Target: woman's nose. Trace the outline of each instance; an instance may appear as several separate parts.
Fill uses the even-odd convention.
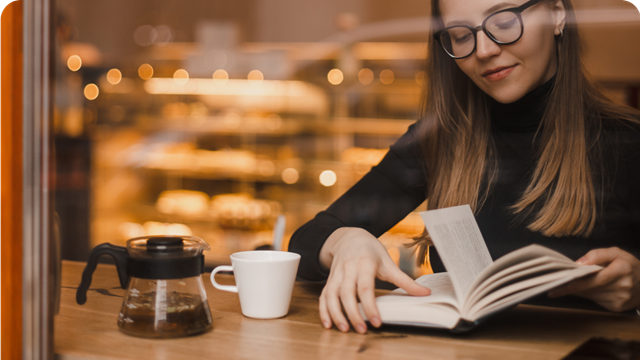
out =
[[[480,59],[486,59],[500,54],[502,48],[498,44],[493,41],[482,31],[478,31],[477,36],[476,52],[476,56]]]

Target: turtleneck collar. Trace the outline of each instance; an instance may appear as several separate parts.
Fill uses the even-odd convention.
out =
[[[528,93],[518,100],[508,104],[503,104],[491,99],[491,118],[493,126],[497,129],[506,131],[523,132],[536,131],[541,123],[547,103],[548,97],[554,85],[556,76],[554,75],[552,78],[542,85]]]

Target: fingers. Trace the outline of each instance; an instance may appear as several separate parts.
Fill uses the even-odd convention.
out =
[[[358,296],[360,299],[362,307],[370,323],[375,327],[381,326],[381,322],[380,317],[375,300],[375,296],[374,292],[375,286],[375,280],[372,274],[376,274],[372,270],[371,273],[360,273],[357,282],[357,286]]]
[[[320,313],[321,319],[325,328],[330,328],[332,321],[340,330],[344,332],[348,331],[349,327],[346,319],[342,312],[342,309],[339,298],[339,289],[342,282],[342,273],[331,274],[324,288],[320,298]]]
[[[319,313],[323,327],[326,329],[330,329],[332,325],[331,317],[329,314],[328,307],[326,299],[326,287],[319,298]]]
[[[397,286],[405,290],[409,295],[418,296],[426,296],[431,294],[431,290],[418,284],[418,283],[409,276],[403,272],[394,264],[391,266],[387,266],[388,275],[382,279],[391,282]]]
[[[571,294],[577,294],[581,293],[583,296],[588,297],[588,292],[598,290],[608,285],[618,281],[623,277],[631,273],[631,266],[625,261],[618,259],[612,261],[609,265],[597,273],[583,278],[577,279],[559,287],[549,292],[549,297],[558,297]],[[620,284],[625,284],[630,281],[624,281]],[[610,249],[601,249],[605,251]]]
[[[358,333],[366,333],[367,327],[360,313],[356,297],[357,275],[356,269],[350,269],[346,273],[340,292],[340,300],[345,311],[351,323]],[[367,273],[364,269],[357,269],[361,272]]]
[[[581,258],[575,262],[581,265],[606,265],[612,262],[617,258],[627,253],[616,247],[601,249],[595,249],[590,251],[585,255]]]

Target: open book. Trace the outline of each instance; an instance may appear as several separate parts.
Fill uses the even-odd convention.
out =
[[[421,212],[422,218],[445,267],[448,272],[425,275],[416,280],[420,284],[431,289],[431,295],[424,297],[408,296],[404,290],[398,289],[376,299],[382,322],[388,324],[395,324],[446,328],[461,332],[471,329],[482,319],[501,310],[512,307],[525,300],[580,277],[599,271],[602,267],[595,265],[581,266],[556,251],[534,244],[509,253],[493,262],[483,239],[469,205],[448,208]]]

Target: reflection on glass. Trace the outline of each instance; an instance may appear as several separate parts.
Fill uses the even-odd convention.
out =
[[[186,85],[189,80],[189,75],[187,71],[183,69],[179,69],[174,72],[173,77],[174,80],[176,84],[181,85]]]
[[[82,62],[81,58],[77,55],[73,55],[68,58],[67,63],[68,68],[72,71],[77,71],[81,68],[82,64]]]
[[[99,93],[99,90],[97,85],[91,83],[91,84],[86,85],[84,89],[84,96],[89,100],[94,100],[98,97]]]
[[[153,76],[154,72],[153,67],[149,64],[142,64],[138,69],[138,73],[141,79],[146,80],[150,79]]]
[[[115,85],[119,84],[121,82],[122,78],[122,73],[117,69],[115,68],[108,71],[107,76],[107,80],[110,84]]]
[[[334,69],[330,70],[327,76],[327,78],[330,84],[334,85],[338,85],[342,83],[344,79],[344,76],[342,71],[338,69]]]
[[[392,70],[388,69],[386,69],[381,71],[380,76],[380,80],[383,84],[388,85],[392,84],[395,80],[395,76]]]

